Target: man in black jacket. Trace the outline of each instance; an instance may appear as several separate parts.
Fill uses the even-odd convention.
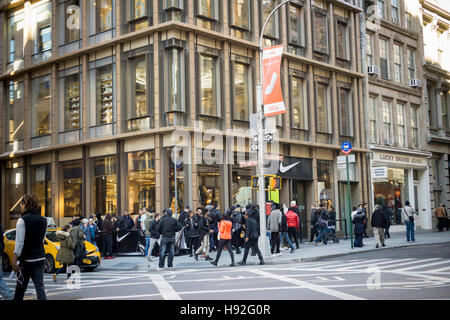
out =
[[[195,252],[194,258],[198,261],[198,257],[200,253],[204,250],[205,250],[206,254],[205,259],[206,261],[210,260],[214,260],[213,259],[209,257],[209,232],[210,228],[209,213],[205,212],[206,211],[201,210],[198,217],[198,222],[199,238],[202,242],[201,245]]]
[[[248,212],[244,212],[244,219],[246,220],[245,237],[245,249],[243,259],[239,264],[242,265],[246,265],[246,262],[250,248],[254,250],[258,256],[261,265],[265,264],[261,253],[258,247],[258,240],[259,236],[257,232],[257,223],[255,219],[253,219],[254,213],[250,217]]]
[[[1,295],[4,300],[12,300],[13,296],[13,294],[6,283],[3,279],[3,272],[4,271],[0,270],[0,297]],[[4,250],[3,229],[1,223],[0,224],[0,266],[2,266],[2,255]]]
[[[161,241],[159,263],[159,269],[164,268],[166,254],[168,254],[168,265],[169,269],[173,269],[173,261],[175,253],[174,251],[175,241],[175,234],[182,229],[180,222],[176,219],[172,217],[173,213],[171,209],[167,209],[165,215],[159,222],[157,227],[157,231],[161,234]]]
[[[160,238],[160,234],[158,231],[158,224],[161,218],[160,214],[159,213],[155,213],[154,215],[154,219],[150,221],[149,227],[150,237],[150,241],[148,253],[148,261],[152,261],[150,257],[153,250],[155,246],[158,242]]]
[[[385,246],[384,229],[386,228],[388,221],[387,223],[387,218],[382,206],[380,205],[376,205],[374,213],[373,211],[371,222],[371,226],[373,229],[376,244],[376,248],[379,248],[380,243],[383,247]]]
[[[314,206],[311,207],[311,221],[310,223],[311,227],[311,231],[310,242],[313,242],[315,236],[317,237],[319,233],[319,230],[317,226],[317,223],[320,216],[320,212],[323,206],[322,203],[319,208],[317,208]]]

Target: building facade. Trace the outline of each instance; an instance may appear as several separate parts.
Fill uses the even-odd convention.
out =
[[[433,211],[440,203],[449,208],[450,204],[449,158],[450,150],[450,126],[448,114],[450,103],[450,62],[448,58],[450,54],[450,4],[445,1],[420,1],[421,6],[419,17],[424,37],[424,81],[423,90],[424,102],[427,112],[426,138],[427,142],[426,148],[432,154],[429,163],[429,176],[431,207]],[[433,219],[434,227],[438,221]]]
[[[0,114],[5,115],[0,124],[1,184],[1,218],[6,227],[13,227],[18,216],[18,202],[24,192],[34,192],[39,196],[43,215],[54,217],[60,226],[76,214],[89,215],[96,212],[117,214],[126,208],[134,214],[143,206],[161,210],[175,205],[175,168],[177,173],[178,207],[218,203],[222,210],[232,204],[256,202],[256,192],[251,190],[251,176],[255,174],[255,167],[241,167],[238,162],[253,157],[246,131],[249,127],[250,115],[256,112],[256,86],[259,82],[259,41],[260,25],[279,1],[237,0],[222,1],[164,0],[3,1],[0,8],[0,34],[5,35],[0,45]],[[283,44],[282,83],[287,113],[276,117],[276,139],[279,143],[279,154],[284,156],[281,191],[267,196],[286,203],[295,199],[304,213],[304,222],[310,218],[309,206],[321,204],[335,207],[341,220],[347,210],[344,172],[337,163],[342,141],[351,140],[356,160],[351,166],[352,205],[369,200],[369,180],[364,119],[362,81],[365,77],[361,62],[360,37],[360,18],[362,10],[356,1],[299,0],[281,8],[273,17],[264,35],[264,46]],[[284,168],[292,163],[302,168],[284,172]],[[179,157],[174,168],[173,153]],[[226,159],[225,164],[220,163],[216,158]],[[340,221],[337,229],[344,229]]]
[[[366,104],[368,115],[366,124],[368,140],[367,142],[371,150],[370,162],[371,180],[371,201],[373,205],[383,202],[394,209],[398,218],[407,199],[418,212],[417,227],[431,230],[432,224],[429,178],[430,171],[429,162],[432,154],[428,151],[426,136],[426,120],[427,110],[423,102],[422,87],[424,82],[423,73],[423,35],[418,14],[420,5],[420,1],[384,0],[366,1],[366,19],[365,54],[368,77]],[[395,223],[402,223],[397,217]]]

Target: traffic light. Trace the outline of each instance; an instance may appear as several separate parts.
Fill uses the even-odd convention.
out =
[[[265,175],[265,191],[273,191],[280,190],[281,188],[281,177],[273,175]],[[251,184],[251,188],[254,189],[259,189],[259,177],[257,176],[252,176]]]
[[[270,177],[269,188],[270,191],[280,190],[281,188],[281,177],[277,176],[272,176],[274,177]]]

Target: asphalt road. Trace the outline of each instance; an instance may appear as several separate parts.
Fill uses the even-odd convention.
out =
[[[55,285],[50,275],[45,275],[45,284],[49,300],[72,300],[76,299],[97,300],[262,300],[373,300],[381,299],[404,300],[406,295],[409,299],[441,299],[450,300],[450,248],[448,244],[391,249],[347,255],[342,257],[311,262],[279,265],[222,267],[179,269],[155,271],[155,261],[149,271],[102,271],[82,273],[78,283],[67,284],[62,279]],[[31,283],[25,299],[35,299],[33,286]],[[14,281],[6,280],[10,287],[14,288]]]

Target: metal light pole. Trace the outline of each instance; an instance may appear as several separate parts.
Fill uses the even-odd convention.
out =
[[[290,0],[285,0],[273,9],[272,11],[266,19],[261,30],[259,46],[260,48],[260,82],[257,88],[258,116],[258,123],[257,127],[258,133],[258,159],[259,189],[258,193],[259,195],[260,221],[260,230],[259,247],[263,255],[269,255],[269,243],[266,233],[266,212],[265,207],[266,203],[265,196],[264,162],[264,127],[263,123],[264,115],[263,92],[263,38],[265,29],[272,15],[282,6],[290,2]]]
[[[175,193],[175,217],[179,218],[178,217],[178,212],[177,208],[178,204],[178,198],[177,181],[177,148],[178,147],[174,146],[175,155],[174,170],[174,175]]]

